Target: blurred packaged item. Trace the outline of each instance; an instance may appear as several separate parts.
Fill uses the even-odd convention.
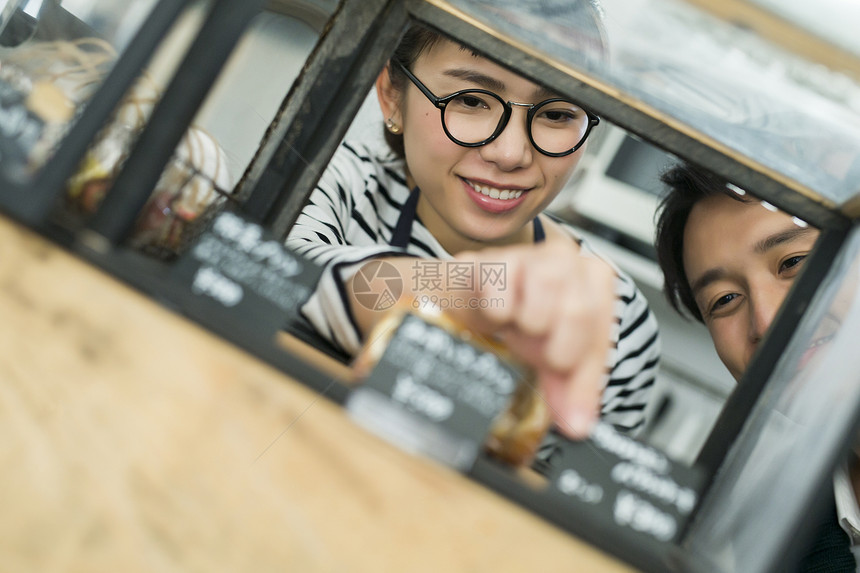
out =
[[[47,162],[84,103],[92,95],[117,55],[110,45],[98,38],[85,38],[73,41],[30,41],[14,48],[0,50],[0,164],[9,176],[18,179],[28,176]]]
[[[376,325],[367,337],[364,345],[352,363],[354,382],[361,383],[369,377],[388,347],[397,330],[407,315],[414,315],[484,352],[491,352],[507,363],[515,364],[518,370],[524,373],[518,382],[507,407],[494,419],[483,448],[495,458],[514,466],[525,466],[530,464],[551,425],[550,411],[538,388],[533,372],[516,363],[502,344],[476,334],[436,307],[420,304],[405,295]]]
[[[187,230],[206,210],[215,210],[224,203],[232,191],[232,184],[223,150],[211,135],[202,129],[190,126],[161,176],[140,216],[129,240],[131,246],[163,259],[173,259],[187,241]],[[108,124],[102,130],[89,149],[76,174],[69,179],[66,192],[67,205],[75,212],[88,216],[95,212],[124,164],[160,95],[159,88],[145,73],[130,91]]]
[[[199,221],[204,214],[213,213],[226,202],[233,190],[223,151],[211,135],[199,128],[191,126],[188,130],[162,175],[138,220],[130,240],[132,246],[166,258],[174,257],[189,240],[191,226]]]
[[[0,50],[0,164],[7,175],[22,178],[47,164],[54,151],[85,104],[104,79],[116,60],[116,49],[101,39],[90,37],[69,41],[29,41],[11,49]],[[131,246],[163,259],[174,258],[187,240],[187,230],[205,211],[217,209],[233,191],[224,151],[210,134],[192,125],[187,131],[143,210],[129,239]],[[160,88],[144,73],[133,86],[108,123],[93,142],[78,170],[67,182],[66,204],[72,212],[86,216],[95,212],[121,169],[161,94]]]

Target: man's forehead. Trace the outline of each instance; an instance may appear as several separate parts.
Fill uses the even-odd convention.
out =
[[[743,261],[748,257],[764,254],[782,245],[792,244],[801,239],[817,238],[818,230],[765,203],[753,200],[737,201],[726,195],[707,197],[695,205],[691,211],[684,233],[683,257],[691,287],[703,288],[702,280],[705,275],[713,279],[722,275],[714,270],[726,262],[722,259],[728,256]]]
[[[721,240],[724,234],[730,230],[725,225],[731,223],[736,217],[741,208],[746,208],[750,205],[732,199],[726,195],[720,194],[707,197],[697,202],[691,209],[684,228],[683,238],[684,258],[699,256],[698,250],[712,242]]]
[[[773,221],[774,226],[778,224],[784,219],[790,222],[790,217],[784,213],[764,207],[762,202],[747,197],[741,198],[721,193],[709,196],[697,202],[691,210],[686,224],[684,234],[686,243],[688,238],[693,240],[724,239],[730,232],[735,239],[739,230],[750,230],[750,223],[762,223],[766,220]]]
[[[805,222],[782,211],[769,203],[748,196],[741,198],[725,194],[717,194],[705,198],[696,203],[691,210],[684,231],[685,239],[712,238],[725,240],[746,237],[757,242],[767,234],[785,231],[792,238],[818,232],[813,228],[808,226]],[[755,237],[756,233],[762,236]]]

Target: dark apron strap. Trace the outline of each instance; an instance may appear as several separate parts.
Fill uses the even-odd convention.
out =
[[[539,218],[535,217],[533,220],[534,234],[534,242],[537,243],[543,242],[546,238],[544,229],[542,224]]]
[[[416,217],[417,207],[420,191],[417,185],[412,191],[401,209],[401,212],[393,232],[389,245],[395,247],[406,249],[410,241],[412,226]],[[538,217],[533,218],[534,238],[534,242],[538,243],[545,240],[545,232],[542,224]]]
[[[401,212],[389,243],[390,246],[406,249],[410,241],[412,225],[416,216],[417,206],[420,191],[417,185],[411,192],[408,198],[401,208]]]

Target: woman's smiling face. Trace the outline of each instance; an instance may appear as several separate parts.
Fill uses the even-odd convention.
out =
[[[769,210],[756,201],[742,202],[725,195],[714,195],[694,205],[685,228],[683,250],[684,269],[698,307],[714,342],[718,355],[735,379],[740,379],[758,345],[776,314],[819,234],[816,229],[798,226],[790,216],[782,212]]]
[[[409,81],[402,93],[392,88],[384,70],[377,85],[383,113],[402,128],[410,183],[422,189],[417,214],[445,248],[454,254],[460,250],[529,241],[532,233],[531,220],[557,196],[579,161],[584,147],[565,157],[548,157],[536,150],[529,140],[526,121],[527,109],[515,106],[505,130],[492,143],[479,147],[463,147],[450,140],[443,130],[439,109]],[[463,89],[476,88],[493,91],[507,101],[534,104],[556,95],[449,40],[441,39],[418,57],[411,72],[439,98]]]

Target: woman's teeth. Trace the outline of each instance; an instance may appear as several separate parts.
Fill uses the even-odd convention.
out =
[[[494,199],[502,199],[502,200],[519,198],[523,192],[522,190],[500,190],[492,187],[481,185],[471,182],[468,183],[477,191],[486,196],[488,196]]]

